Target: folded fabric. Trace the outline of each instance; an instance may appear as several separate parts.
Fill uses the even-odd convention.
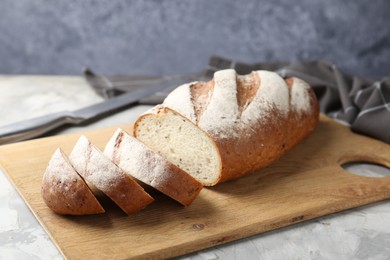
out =
[[[201,73],[192,75],[169,77],[136,77],[132,76],[110,77],[101,76],[94,74],[90,71],[85,74],[87,79],[97,92],[116,94],[126,91],[130,91],[138,87],[146,87],[152,84],[157,84],[171,80],[173,88],[183,83],[195,80],[206,80],[210,79],[215,71],[228,68],[233,68],[240,74],[245,74],[249,73],[253,70],[269,70],[274,71],[284,77],[295,76],[307,81],[313,88],[319,100],[321,112],[337,120],[350,127],[353,131],[390,143],[390,77],[377,80],[358,77],[349,75],[339,70],[337,66],[325,61],[279,62],[263,62],[251,64],[239,62],[221,57],[215,56],[211,57],[207,66]],[[142,104],[157,104],[162,102],[166,96],[172,89],[168,89],[163,93],[158,93],[144,100],[139,101]]]

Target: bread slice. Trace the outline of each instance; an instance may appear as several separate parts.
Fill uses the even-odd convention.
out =
[[[139,184],[126,174],[108,158],[84,136],[81,136],[70,154],[69,158],[73,166],[82,177],[104,193],[112,200],[125,212],[129,215],[139,211],[155,200],[147,193],[144,190]]]
[[[50,209],[59,214],[70,215],[82,215],[104,213],[105,211],[84,181],[75,170],[70,163],[67,157],[59,147],[52,156],[44,173],[42,181],[41,194],[46,204]]]
[[[215,72],[213,80],[206,82],[195,82],[180,86],[170,93],[162,104],[140,116],[134,126],[134,136],[143,142],[149,147],[191,174],[205,185],[214,185],[219,182],[235,179],[265,167],[276,160],[309,135],[315,128],[319,119],[319,106],[315,94],[307,83],[297,78],[284,79],[274,72],[266,71],[255,71],[247,75],[237,75],[233,69]]]
[[[172,163],[168,161],[159,154],[151,150],[138,140],[120,129],[118,129],[107,144],[104,150],[104,154],[112,160],[118,166],[133,177],[146,184],[151,186],[175,200],[186,206],[190,205],[194,200],[202,189],[203,185],[187,173]]]

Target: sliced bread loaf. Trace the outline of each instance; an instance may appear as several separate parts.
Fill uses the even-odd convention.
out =
[[[183,85],[174,90],[165,100],[163,104],[156,107],[141,116],[136,122],[134,128],[134,136],[152,149],[191,174],[205,185],[213,185],[217,183],[234,179],[267,166],[304,139],[314,130],[319,118],[319,107],[315,94],[307,83],[297,78],[284,79],[274,72],[264,71],[255,71],[250,74],[242,76],[237,74],[234,70],[229,69],[216,72],[212,81],[206,82],[195,82]]]

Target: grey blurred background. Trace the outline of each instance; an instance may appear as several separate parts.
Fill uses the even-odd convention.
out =
[[[215,54],[245,62],[314,60],[321,59],[335,63],[344,71],[355,75],[375,77],[390,76],[390,0],[358,0],[340,1],[298,0],[258,1],[254,0],[234,1],[183,0],[161,1],[98,1],[86,0],[82,1],[8,0],[0,0],[0,74],[65,74],[80,75],[83,67],[87,66],[99,73],[110,74],[175,74],[196,72],[202,69],[207,63],[209,56]]]

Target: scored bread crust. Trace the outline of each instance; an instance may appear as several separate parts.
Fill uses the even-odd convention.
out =
[[[206,182],[205,185],[213,185],[217,183],[237,178],[265,167],[280,157],[310,134],[315,128],[319,119],[319,106],[315,94],[309,85],[302,80],[292,77],[285,80],[275,73],[267,71],[255,71],[247,75],[237,75],[234,70],[229,69],[216,72],[212,81],[206,82],[194,82],[180,86],[168,95],[163,104],[142,115],[136,122],[134,128],[134,136],[148,145],[149,140],[143,140],[141,133],[151,126],[144,122],[150,118],[167,117],[173,113],[178,116],[182,116],[207,133],[217,147],[222,164],[222,168],[213,182]]]
[[[107,144],[103,153],[122,169],[133,177],[146,184],[151,186],[182,204],[188,206],[192,203],[202,189],[203,185],[193,177],[164,158],[159,154],[151,150],[141,142],[120,129],[118,129]]]
[[[125,212],[129,215],[137,212],[149,205],[154,200],[139,184],[126,174],[110,160],[84,136],[81,136],[70,154],[69,158],[73,166],[82,177],[104,193],[113,201]]]
[[[66,215],[82,215],[104,213],[105,211],[82,178],[77,173],[70,163],[67,157],[59,147],[52,156],[50,160],[43,176],[41,190],[41,194],[47,206],[56,213]]]

